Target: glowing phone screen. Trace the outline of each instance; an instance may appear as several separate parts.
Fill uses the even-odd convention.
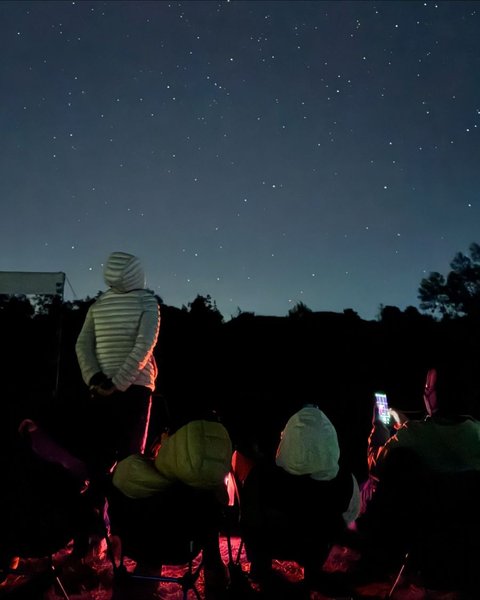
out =
[[[384,424],[389,425],[391,416],[389,410],[389,408],[386,394],[381,392],[375,392],[375,398],[379,416],[380,419]]]

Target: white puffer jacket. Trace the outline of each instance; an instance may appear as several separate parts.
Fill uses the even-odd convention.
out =
[[[158,336],[160,324],[160,312],[157,300],[151,292],[145,290],[145,276],[139,259],[133,255],[121,252],[113,252],[105,265],[104,274],[105,282],[111,288],[98,298],[89,310],[76,344],[76,351],[83,379],[87,385],[96,373],[103,372],[120,391],[124,391],[134,384],[154,389],[157,370],[153,352]]]

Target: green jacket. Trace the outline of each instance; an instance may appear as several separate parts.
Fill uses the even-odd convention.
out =
[[[480,470],[480,422],[468,417],[444,417],[436,415],[423,421],[410,421],[404,424],[379,450],[373,465],[377,474],[381,471],[383,465],[391,453],[398,449],[406,449],[411,451],[422,461],[424,466],[437,472],[454,472],[470,470]]]

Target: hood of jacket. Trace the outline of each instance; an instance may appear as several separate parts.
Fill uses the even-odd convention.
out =
[[[331,480],[337,476],[339,469],[339,460],[340,452],[336,430],[330,420],[317,406],[305,406],[291,417],[287,423],[282,433],[276,456],[276,464],[292,475],[310,475],[313,479],[322,480]]]
[[[106,284],[112,289],[117,292],[122,293],[128,292],[137,289],[144,289],[146,284],[144,271],[139,258],[130,254],[122,252],[113,252],[108,258],[104,268],[104,279]]]

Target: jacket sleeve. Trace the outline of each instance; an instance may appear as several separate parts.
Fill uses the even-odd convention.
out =
[[[378,450],[373,468],[375,475],[380,475],[388,458],[391,456],[392,452],[396,452],[398,450],[407,450],[415,451],[416,443],[416,439],[418,435],[418,429],[413,422],[407,422]]]
[[[372,430],[368,440],[367,458],[369,470],[371,474],[375,474],[378,459],[382,452],[382,449],[391,437],[388,427],[378,420],[374,421]]]
[[[152,358],[154,349],[157,341],[160,327],[160,309],[155,298],[153,297],[147,301],[141,316],[134,345],[121,366],[111,379],[117,390],[124,391],[137,379],[138,375]]]
[[[101,371],[96,355],[95,346],[95,333],[92,307],[90,307],[87,314],[82,328],[77,340],[75,347],[78,361],[84,382],[89,385],[91,378],[97,373]]]
[[[361,504],[361,500],[359,486],[357,481],[353,473],[351,476],[353,485],[352,486],[352,491],[351,495],[347,509],[343,512],[342,516],[346,525],[356,520],[360,513]]]

